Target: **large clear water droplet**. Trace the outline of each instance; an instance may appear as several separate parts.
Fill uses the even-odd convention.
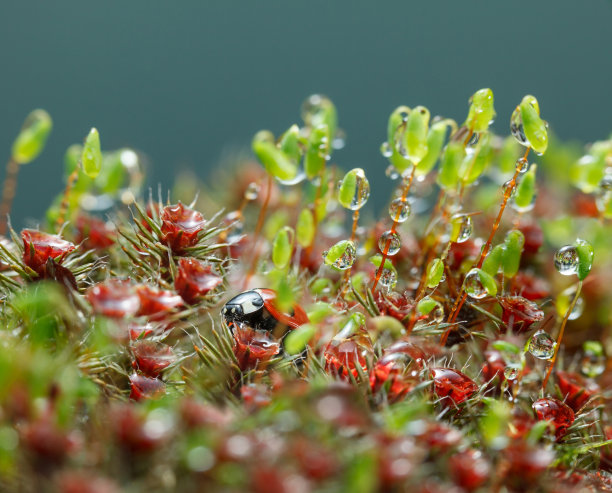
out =
[[[528,347],[528,351],[535,357],[539,359],[550,360],[554,355],[556,345],[556,341],[545,331],[539,330],[530,339]]]
[[[463,214],[457,214],[452,217],[450,222],[451,228],[451,238],[454,242],[459,243],[463,243],[469,239],[473,232],[473,223],[470,215]]]
[[[398,234],[390,230],[388,230],[381,235],[378,243],[380,251],[384,253],[386,249],[386,255],[391,256],[395,255],[399,252],[401,245],[401,241]]]
[[[526,147],[530,147],[530,143],[526,136],[524,132],[524,128],[520,110],[518,106],[512,114],[510,122],[510,129],[513,136],[520,144]]]
[[[396,222],[401,223],[405,222],[408,218],[411,212],[411,207],[408,201],[402,198],[398,198],[393,200],[390,204],[389,209],[389,214],[391,219]]]
[[[578,273],[579,259],[577,248],[572,245],[566,245],[557,251],[554,256],[554,265],[560,274],[568,276]]]
[[[487,292],[482,283],[479,274],[478,269],[474,268],[469,271],[465,277],[463,287],[468,296],[474,299],[481,299],[487,296]]]
[[[520,367],[518,365],[514,364],[510,364],[505,367],[504,372],[504,377],[509,381],[513,381],[517,379],[519,375],[520,371]]]
[[[261,188],[259,184],[255,182],[251,182],[248,186],[244,193],[244,198],[249,201],[253,201],[257,199],[259,195],[260,191],[260,187]]]
[[[382,272],[380,277],[379,282],[382,286],[389,290],[393,289],[397,283],[397,275],[393,270],[384,268]]]

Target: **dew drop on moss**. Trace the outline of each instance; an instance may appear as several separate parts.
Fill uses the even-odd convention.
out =
[[[539,359],[550,360],[553,356],[555,351],[556,343],[552,337],[546,331],[539,330],[530,338],[528,349],[530,354]]]

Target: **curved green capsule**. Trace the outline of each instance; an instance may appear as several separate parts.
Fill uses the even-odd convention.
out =
[[[524,210],[528,209],[532,204],[535,197],[536,189],[536,175],[537,165],[533,164],[527,172],[522,177],[516,189],[516,193],[513,199],[517,207]]]
[[[404,140],[405,158],[411,161],[415,166],[419,164],[421,160],[425,157],[428,151],[428,146],[427,141],[429,125],[430,113],[428,109],[422,106],[417,106],[409,113],[406,124],[406,130],[404,134]]]
[[[594,256],[594,249],[592,245],[588,242],[581,239],[577,239],[575,244],[578,255],[578,265],[577,276],[580,281],[584,280],[590,272],[592,267]]]
[[[488,273],[481,269],[477,269],[478,271],[479,278],[484,288],[490,296],[495,296],[497,293],[497,285],[494,278],[488,274]]]
[[[532,148],[538,153],[542,154],[546,151],[548,144],[547,123],[540,118],[539,106],[535,97],[529,95],[524,97],[520,105],[520,110],[524,133]]]
[[[428,315],[434,309],[438,306],[440,306],[440,303],[428,296],[420,300],[416,307],[418,312],[424,315]]]
[[[485,259],[483,263],[482,268],[488,275],[494,276],[498,273],[502,263],[502,256],[505,248],[504,245],[496,245],[489,253]]]
[[[312,130],[309,137],[304,162],[304,170],[309,180],[319,175],[325,167],[330,151],[330,133],[329,128],[326,124],[322,124]]]
[[[302,149],[300,143],[299,127],[294,124],[282,135],[279,145],[280,149],[284,153],[297,164],[300,162],[302,154]]]
[[[288,332],[283,341],[283,346],[286,352],[292,355],[301,353],[312,339],[316,332],[316,326],[309,324],[304,324],[297,328]]]
[[[441,281],[442,277],[444,273],[444,266],[443,261],[439,258],[435,258],[428,264],[427,271],[427,277],[426,284],[428,288],[434,288],[438,286]]]
[[[439,158],[444,144],[448,127],[456,126],[455,121],[448,119],[432,123],[428,133],[427,142],[428,151],[426,155],[418,164],[416,168],[416,176],[422,176],[427,175],[432,170]]]
[[[495,117],[496,113],[494,107],[494,98],[492,90],[488,88],[483,88],[474,93],[470,99],[470,106],[467,119],[464,125],[475,132],[483,132],[487,130],[490,124]]]
[[[283,269],[288,265],[292,257],[294,233],[291,227],[285,226],[277,232],[273,242],[272,253],[272,259],[276,268]]]
[[[440,170],[437,179],[438,184],[445,189],[452,189],[457,187],[460,183],[459,174],[459,170],[465,156],[465,150],[461,142],[452,141],[447,144],[442,158]]]
[[[102,165],[102,154],[100,144],[100,138],[98,130],[96,128],[92,128],[87,136],[85,140],[81,157],[81,162],[84,173],[91,178],[96,178],[100,172]]]
[[[43,150],[53,125],[50,115],[43,109],[38,109],[31,112],[26,119],[20,132],[14,142],[12,148],[12,159],[19,164],[27,164],[34,160]]]
[[[298,244],[303,248],[308,248],[312,244],[315,234],[314,217],[312,211],[307,208],[303,208],[298,217],[296,228],[296,236]]]
[[[326,125],[328,128],[331,136],[335,135],[337,127],[337,111],[335,106],[329,98],[320,94],[314,94],[307,98],[302,105],[301,114],[306,125],[312,128],[315,128],[321,125]]]
[[[270,139],[271,133],[266,131],[262,131],[255,135],[252,144],[253,151],[264,167],[269,174],[278,179],[285,181],[291,180],[297,176],[298,172],[298,166],[286,154],[276,147],[273,140]]]
[[[525,240],[523,233],[518,230],[513,230],[507,233],[505,240],[501,260],[502,269],[505,277],[511,278],[515,276],[519,269],[522,252]]]

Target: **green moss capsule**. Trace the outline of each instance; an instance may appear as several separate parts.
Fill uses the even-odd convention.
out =
[[[427,142],[429,125],[430,113],[428,109],[422,106],[416,106],[409,114],[406,123],[403,142],[403,152],[400,152],[403,156],[416,166],[426,155],[428,151],[428,146]]]
[[[536,175],[537,165],[533,164],[528,171],[524,174],[517,187],[516,192],[513,198],[513,207],[520,212],[526,212],[532,209],[535,203],[536,189]]]
[[[437,287],[441,281],[444,273],[444,266],[443,261],[439,258],[435,258],[428,264],[427,271],[427,278],[426,283],[427,287],[431,289]]]
[[[255,136],[252,143],[252,147],[253,151],[264,167],[269,174],[278,179],[284,181],[288,181],[294,179],[298,173],[298,165],[291,160],[285,153],[276,147],[272,134],[267,131],[260,131]]]
[[[14,142],[12,148],[12,159],[19,164],[27,164],[34,160],[43,150],[48,137],[52,129],[52,121],[50,116],[45,110],[37,109],[30,113],[26,119],[20,132]]]
[[[496,115],[494,107],[494,98],[492,90],[488,88],[483,88],[474,93],[470,99],[470,106],[467,119],[464,125],[475,132],[482,132],[486,131]]]
[[[445,189],[452,189],[457,187],[460,183],[459,174],[459,170],[463,160],[465,157],[465,151],[461,142],[449,142],[445,149],[441,163],[440,171],[438,175],[437,181],[440,186]]]
[[[594,249],[592,245],[585,240],[581,239],[576,239],[576,249],[578,257],[578,262],[577,275],[579,280],[584,280],[587,276],[591,270],[593,262],[594,256]]]
[[[96,178],[100,172],[102,165],[102,154],[100,144],[100,138],[98,130],[96,128],[92,128],[88,134],[85,140],[81,157],[81,162],[84,173],[91,178]]]
[[[308,248],[312,244],[315,234],[314,217],[312,211],[306,208],[301,211],[296,224],[296,236],[298,244],[303,248]]]
[[[353,211],[361,209],[364,206],[368,199],[370,194],[370,186],[363,169],[359,168],[355,168],[345,174],[339,185],[338,198],[338,202],[344,207]]]
[[[304,161],[304,170],[308,178],[312,179],[320,174],[324,168],[329,157],[331,147],[330,138],[330,131],[327,124],[322,124],[312,130],[309,137],[307,149]]]
[[[273,262],[276,268],[280,269],[284,269],[290,262],[293,250],[294,232],[292,228],[285,226],[277,232],[273,242],[272,257]]]
[[[504,244],[504,246],[501,257],[501,265],[505,277],[511,278],[515,276],[519,269],[521,256],[525,240],[523,233],[518,230],[512,230],[507,235]]]
[[[419,163],[416,168],[416,176],[425,176],[431,171],[440,157],[446,136],[448,127],[452,127],[456,126],[455,121],[448,119],[434,122],[428,131],[427,144],[427,153]]]

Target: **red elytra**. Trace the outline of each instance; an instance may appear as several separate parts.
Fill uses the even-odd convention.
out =
[[[184,305],[183,300],[179,295],[174,292],[147,285],[137,285],[136,292],[140,300],[140,308],[137,313],[138,316],[148,316],[152,320],[158,320],[162,319],[169,313]]]
[[[277,321],[294,329],[309,322],[308,316],[302,307],[297,304],[292,304],[293,314],[282,312],[276,307],[276,299],[277,295],[275,291],[271,289],[261,288],[253,290],[260,294],[264,302],[264,306],[268,311]]]
[[[157,377],[169,366],[173,363],[176,359],[171,347],[163,343],[145,340],[136,342],[131,349],[134,357],[133,368],[138,370],[148,377]]]
[[[232,329],[234,340],[233,351],[238,361],[238,364],[241,370],[260,368],[266,364],[269,360],[279,353],[280,349],[280,344],[270,339],[268,334],[258,331],[253,330],[248,327],[234,325]]]
[[[577,373],[558,370],[556,373],[556,378],[562,395],[566,404],[571,407],[574,412],[578,412],[600,389],[594,382],[589,381]]]
[[[434,391],[439,397],[443,398],[443,402],[447,403],[449,398],[456,405],[464,402],[479,389],[476,383],[460,371],[450,368],[443,368],[439,367],[430,369],[434,385]]]
[[[541,398],[534,402],[532,406],[536,414],[538,420],[543,420],[550,421],[553,425],[555,429],[555,435],[558,441],[563,436],[574,421],[575,417],[575,413],[569,406],[555,398]]]
[[[485,483],[490,474],[490,464],[483,458],[481,453],[473,449],[469,449],[452,455],[449,459],[449,464],[450,472],[456,484],[465,490],[470,492],[476,490]]]
[[[179,202],[178,204],[170,205],[163,208],[160,214],[160,218],[162,222],[161,228],[162,236],[161,241],[172,249],[176,253],[181,253],[185,248],[193,246],[197,243],[199,233],[203,230],[206,223],[201,213],[186,206]]]
[[[137,313],[140,307],[140,299],[133,285],[130,280],[111,279],[95,285],[88,289],[86,296],[95,313],[106,316],[110,318],[121,318],[133,316]]]
[[[223,279],[213,271],[211,266],[193,258],[180,258],[178,266],[178,273],[174,285],[175,289],[186,303],[192,304],[196,304],[205,296],[223,283]]]
[[[24,264],[43,277],[45,270],[45,266],[49,258],[53,259],[58,263],[62,262],[65,256],[76,249],[76,245],[61,238],[60,236],[46,233],[37,230],[25,229],[20,232],[24,247],[23,258]]]
[[[134,373],[129,377],[131,390],[130,395],[130,399],[137,401],[159,398],[165,394],[165,386],[164,382],[156,378],[152,378]]]
[[[502,308],[502,320],[505,325],[515,333],[519,334],[528,331],[533,323],[541,321],[544,317],[544,313],[537,304],[521,296],[506,296],[504,297],[499,297],[498,301]]]

